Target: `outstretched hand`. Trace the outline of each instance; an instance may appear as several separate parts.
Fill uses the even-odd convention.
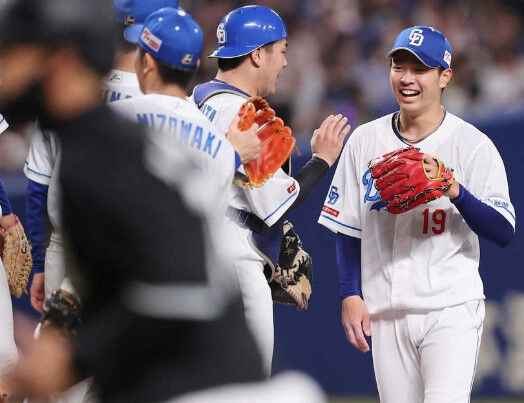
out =
[[[364,353],[369,351],[369,346],[364,336],[371,336],[369,312],[365,303],[359,295],[353,295],[345,298],[342,302],[342,322],[348,341],[357,349]]]
[[[242,163],[246,163],[258,158],[260,156],[261,146],[261,142],[257,135],[257,131],[260,126],[255,122],[251,127],[244,131],[238,128],[238,124],[240,120],[239,116],[236,115],[232,121],[226,133],[226,137],[240,157]]]
[[[325,160],[331,168],[340,154],[345,140],[351,128],[350,125],[347,125],[348,119],[340,114],[336,115],[331,115],[326,118],[318,129],[314,131],[311,141],[311,147],[313,156]]]

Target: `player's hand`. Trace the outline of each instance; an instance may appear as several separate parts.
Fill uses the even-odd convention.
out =
[[[433,179],[437,178],[438,174],[438,168],[439,170],[438,162],[432,157],[430,155],[424,154],[423,160],[424,162],[424,168],[429,178]],[[443,194],[451,199],[458,197],[460,191],[459,187],[459,183],[455,180],[454,180],[448,191]]]
[[[30,290],[30,294],[31,306],[36,310],[41,313],[43,313],[43,305],[45,298],[45,273],[34,273],[32,282]]]
[[[37,340],[33,338],[34,325],[32,324],[24,331],[19,332],[20,337],[19,356],[18,362],[6,370],[3,378],[13,398],[22,398],[26,396],[32,398],[45,398],[52,394],[63,392],[79,380],[75,376],[72,358],[72,347],[69,341],[57,330],[49,328],[42,332]]]
[[[313,156],[325,160],[331,168],[340,154],[345,140],[351,128],[350,125],[347,125],[348,119],[340,114],[335,116],[333,115],[328,116],[323,122],[319,128],[314,131],[311,141],[311,148]]]
[[[258,158],[260,156],[261,148],[261,143],[256,133],[259,127],[255,122],[249,129],[242,131],[238,128],[240,118],[239,116],[235,116],[230,125],[226,134],[226,138],[228,139],[235,150],[240,156],[242,163],[246,163]]]
[[[0,227],[4,228],[2,229],[7,229],[16,223],[16,219],[17,219],[16,215],[12,213],[12,214],[2,216],[0,219]]]
[[[369,351],[369,346],[364,336],[371,336],[369,312],[365,303],[358,295],[353,295],[345,298],[342,302],[342,322],[348,341],[359,350],[364,353]]]

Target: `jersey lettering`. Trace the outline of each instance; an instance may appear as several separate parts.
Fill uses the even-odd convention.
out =
[[[213,122],[214,118],[216,117],[217,111],[213,108],[210,106],[206,104],[204,104],[201,109],[200,109],[203,114],[207,117],[209,121]]]
[[[197,146],[195,147],[200,150],[200,149],[202,145],[202,136],[203,130],[200,126],[196,126],[191,143],[191,147]]]
[[[380,200],[380,193],[374,186],[374,180],[371,176],[371,171],[368,169],[364,174],[362,178],[362,182],[365,187],[366,185],[366,193],[364,197],[364,203],[368,202],[375,202],[371,205],[370,210],[375,210],[379,211],[388,204]]]
[[[186,123],[186,122],[182,120],[181,123],[181,128],[179,136],[179,141],[184,144],[188,145],[189,138],[192,126],[192,123]]]
[[[335,217],[339,217],[338,216],[340,212],[339,211],[325,205],[324,205],[322,209],[322,211]]]

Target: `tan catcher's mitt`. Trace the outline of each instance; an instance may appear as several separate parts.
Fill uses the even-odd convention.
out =
[[[273,301],[281,304],[296,306],[299,311],[307,308],[309,299],[312,292],[313,277],[312,268],[312,260],[309,254],[302,249],[302,243],[299,237],[294,230],[292,225],[289,221],[285,221],[283,227],[284,234],[282,239],[278,265],[277,265],[274,273],[266,274],[272,294]]]
[[[295,147],[296,140],[292,136],[291,128],[284,126],[283,120],[275,116],[275,112],[263,98],[259,97],[252,97],[243,104],[239,110],[238,114],[240,118],[239,127],[243,132],[248,129],[256,122],[259,126],[257,135],[261,142],[261,152],[259,158],[244,164],[244,168],[249,178],[241,183],[241,185],[252,187],[260,187],[279,169],[290,156]]]
[[[32,269],[33,264],[30,244],[24,232],[24,229],[17,216],[15,223],[6,229],[0,228],[0,249],[10,291],[10,293],[18,298],[24,293],[28,294],[27,286],[29,275]]]

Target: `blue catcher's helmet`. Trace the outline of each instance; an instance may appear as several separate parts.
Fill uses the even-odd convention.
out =
[[[233,58],[245,55],[264,45],[287,37],[287,32],[283,19],[273,10],[264,6],[253,5],[238,8],[227,14],[221,21],[217,29],[217,34],[218,46],[209,57],[212,58]]]

